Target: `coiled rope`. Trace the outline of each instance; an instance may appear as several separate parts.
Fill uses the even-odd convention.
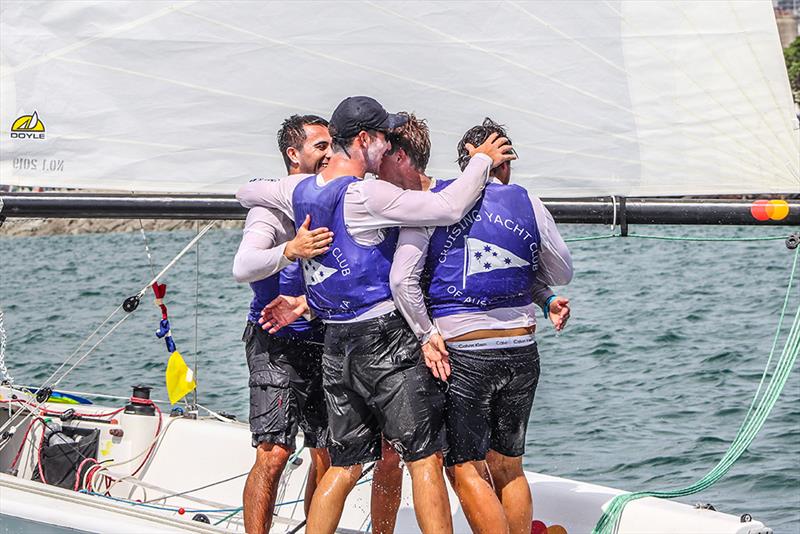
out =
[[[619,495],[612,499],[591,534],[616,534],[625,506],[630,502],[645,497],[674,498],[687,496],[707,489],[723,477],[747,449],[763,426],[781,393],[800,352],[800,306],[798,306],[793,322],[779,358],[772,373],[770,373],[771,364],[776,351],[794,282],[800,251],[800,246],[795,252],[785,297],[774,339],[761,380],[747,413],[739,429],[728,450],[714,468],[698,481],[687,487],[670,491],[644,491]],[[768,381],[766,388],[762,393],[763,384]]]

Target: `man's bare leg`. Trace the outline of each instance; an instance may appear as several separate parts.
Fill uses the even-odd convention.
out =
[[[522,457],[508,457],[490,449],[487,455],[487,460],[495,485],[495,491],[501,502],[508,520],[511,534],[526,534],[530,532],[533,506],[530,488],[522,467]]]
[[[506,533],[510,530],[503,507],[495,493],[485,460],[462,463],[448,469],[451,481],[455,491],[458,496],[469,525],[475,534],[483,534]]]
[[[373,474],[371,500],[372,534],[393,534],[401,499],[402,489],[403,469],[400,462],[400,456],[396,451],[386,440],[382,440],[382,459],[376,463]]]
[[[418,524],[423,534],[453,533],[451,512],[443,472],[443,461],[440,453],[436,453],[425,458],[407,463],[412,482],[414,508]]]
[[[330,466],[330,457],[326,448],[310,448],[311,464],[308,472],[308,476],[305,490],[304,503],[304,509],[306,517],[308,517],[313,495],[319,483],[327,470]]]
[[[333,534],[341,518],[346,498],[357,482],[362,472],[362,464],[344,467],[331,466],[326,472],[319,483],[314,494],[308,516],[306,530],[307,534]]]
[[[290,451],[285,446],[268,443],[261,443],[256,449],[256,460],[247,478],[243,493],[243,513],[246,532],[250,534],[266,534],[270,530],[278,485],[281,475],[290,455]]]

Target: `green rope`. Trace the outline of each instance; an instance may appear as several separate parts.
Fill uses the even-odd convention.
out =
[[[778,362],[763,394],[759,397],[764,382],[769,373],[770,365],[776,348],[796,273],[800,248],[795,253],[785,299],[771,351],[760,383],[746,416],[736,436],[724,456],[713,469],[702,478],[688,487],[672,491],[637,492],[619,495],[612,499],[591,534],[612,534],[616,532],[624,507],[631,501],[645,497],[673,498],[686,496],[705,490],[722,478],[747,449],[762,427],[779,397],[800,352],[800,305],[798,308]]]
[[[747,242],[751,241],[785,240],[787,236],[746,237],[692,237],[670,236],[666,236],[639,234],[628,234],[628,237],[647,239],[667,240],[676,241],[724,242],[735,241]]]
[[[742,242],[761,241],[786,240],[787,236],[744,237],[707,237],[673,236],[638,234],[631,233],[625,237],[660,240],[677,241],[702,242]],[[563,240],[567,243],[574,242],[589,241],[623,237],[621,234],[610,234],[606,235],[588,236],[568,238]]]
[[[611,238],[620,237],[620,234],[612,234],[608,235],[588,236],[583,237],[567,238],[563,240],[568,243],[571,242],[587,241],[596,240],[607,239]]]

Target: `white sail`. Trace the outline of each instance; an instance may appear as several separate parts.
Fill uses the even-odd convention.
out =
[[[542,196],[655,195],[800,192],[800,164],[798,128],[770,2],[678,1],[648,2],[629,0],[578,2],[285,2],[25,2],[3,1],[0,13],[0,183],[142,191],[230,193],[252,176],[282,176],[285,172],[275,144],[275,133],[283,119],[294,112],[327,115],[345,95],[374,95],[389,111],[408,110],[428,119],[432,132],[431,174],[442,178],[455,176],[456,144],[465,130],[488,116],[508,126],[520,159],[514,166],[514,180]],[[11,132],[15,120],[36,111],[44,132]]]

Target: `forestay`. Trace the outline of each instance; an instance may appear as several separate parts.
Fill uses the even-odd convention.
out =
[[[0,110],[1,183],[140,191],[230,193],[252,176],[283,176],[284,172],[273,137],[283,118],[294,113],[328,114],[345,95],[374,95],[391,111],[408,110],[430,120],[433,150],[429,172],[442,178],[455,175],[455,147],[463,131],[487,116],[508,125],[520,159],[515,165],[514,180],[543,196],[718,194],[800,192],[798,128],[770,2],[671,1],[525,2],[177,2],[24,2],[3,1],[0,16],[2,60]]]

